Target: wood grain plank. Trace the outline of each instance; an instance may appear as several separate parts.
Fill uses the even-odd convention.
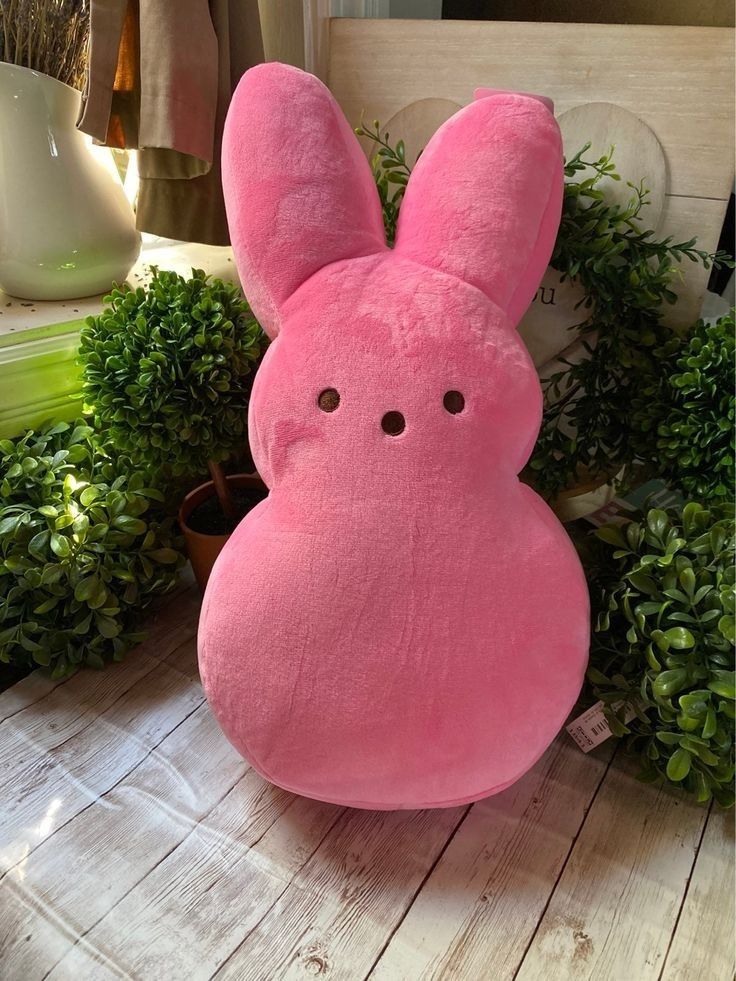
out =
[[[223,800],[146,876],[79,941],[49,975],[50,980],[97,977],[97,970],[113,965],[118,976],[188,981],[209,978],[251,930],[256,927],[341,814],[341,808],[296,797],[265,782],[250,770]]]
[[[44,839],[111,788],[158,745],[160,741],[200,705],[204,697],[200,687],[190,676],[197,653],[193,638],[176,649],[177,660],[190,665],[188,672],[140,653],[127,664],[100,673],[90,688],[88,673],[84,671],[41,702],[24,711],[7,722],[3,736],[3,793],[0,799],[0,873],[24,860]],[[82,692],[78,703],[74,693]],[[115,691],[116,680],[122,691]]]
[[[255,802],[263,784],[223,736],[205,703],[201,705],[125,778],[48,839],[6,877],[8,893],[2,893],[5,961],[20,976],[46,975],[78,942],[87,950],[90,946],[84,935],[190,834],[239,781],[257,787],[248,798],[244,793],[243,820],[257,827],[265,810]],[[34,942],[30,947],[21,940],[28,928],[29,910],[33,921]],[[136,739],[133,731],[126,738]]]
[[[489,977],[490,964],[494,981],[512,978],[519,964],[611,758],[614,747],[610,742],[586,757],[563,732],[536,766],[504,793],[475,804],[419,894],[369,977],[378,981],[393,981],[449,978],[472,979]]]
[[[707,811],[670,791],[642,784],[635,779],[636,764],[629,760],[610,767],[520,968],[517,981],[578,981],[585,978],[597,981],[648,980],[659,975],[683,898]]]
[[[117,976],[207,979],[224,962],[220,976],[274,978],[311,975],[329,957],[340,962],[330,969],[330,976],[356,978],[364,974],[391,927],[422,881],[424,871],[463,812],[344,812],[335,806],[293,797],[261,781],[262,798],[287,808],[257,842],[244,833],[242,801],[237,786],[206,820],[90,932],[48,976],[53,979],[86,977],[99,966],[113,965]],[[329,955],[324,944],[327,933],[331,939]],[[309,925],[307,940],[300,936]]]
[[[347,811],[311,858],[254,929],[215,975],[219,979],[292,981],[320,974],[334,981],[364,978],[449,838],[469,808],[454,808],[434,811],[394,812]]]
[[[669,168],[669,193],[727,200],[733,178],[734,127],[733,108],[733,29],[721,28],[456,21],[349,20],[333,19],[330,26],[329,84],[353,125],[358,125],[363,110],[367,119],[386,121],[409,103],[426,98],[443,98],[467,105],[476,86],[488,86],[544,93],[554,99],[557,114],[589,102],[612,102],[638,115],[654,132],[665,150]]]
[[[45,697],[56,688],[65,683],[68,679],[53,679],[41,670],[34,670],[28,675],[18,681],[0,694],[0,726],[9,718]]]
[[[698,978],[709,981],[731,981],[736,973],[736,961],[734,953],[734,923],[736,919],[734,895],[734,821],[732,813],[719,810],[714,806],[709,816],[688,889],[662,975],[662,981],[691,981]]]

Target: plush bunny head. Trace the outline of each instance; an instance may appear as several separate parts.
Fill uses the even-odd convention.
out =
[[[562,168],[560,134],[548,106],[532,97],[496,93],[461,110],[440,129],[421,156],[408,182],[393,250],[385,243],[378,195],[366,159],[329,91],[313,77],[276,63],[248,71],[234,95],[225,130],[223,176],[230,228],[244,291],[273,341],[254,381],[249,432],[256,463],[271,492],[237,527],[215,564],[205,595],[199,631],[200,670],[210,704],[228,737],[260,773],[283,788],[337,803],[379,808],[449,806],[497,792],[518,778],[548,746],[578,696],[587,657],[588,607],[584,578],[572,545],[552,513],[517,477],[537,434],[541,410],[540,384],[515,328],[548,263],[561,210]]]
[[[549,109],[535,98],[501,93],[475,102],[444,123],[419,159],[405,192],[394,250],[386,247],[379,199],[367,160],[332,95],[316,78],[291,67],[267,63],[248,72],[236,90],[225,131],[223,175],[230,228],[242,284],[257,317],[274,341],[257,376],[251,403],[250,437],[257,465],[269,486],[290,481],[336,485],[359,475],[365,491],[380,490],[386,479],[475,482],[486,478],[489,470],[514,476],[526,462],[540,425],[541,397],[534,368],[514,328],[533,297],[552,250],[561,208],[562,156],[559,130]]]

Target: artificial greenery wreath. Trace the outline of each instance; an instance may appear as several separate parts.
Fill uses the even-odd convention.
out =
[[[671,286],[679,273],[678,265],[684,258],[708,267],[732,264],[724,252],[709,254],[697,248],[695,238],[677,244],[669,237],[659,240],[641,224],[649,192],[641,185],[628,184],[633,194],[627,207],[608,202],[599,182],[604,178],[620,181],[610,152],[595,160],[587,159],[588,143],[565,163],[565,186],[561,224],[551,262],[563,280],[577,283],[584,289],[580,322],[569,329],[582,336],[585,357],[575,363],[560,359],[565,368],[543,380],[546,412],[530,466],[535,487],[548,498],[579,483],[584,473],[586,478],[609,477],[640,460],[649,447],[639,439],[641,427],[633,417],[635,398],[645,386],[653,386],[662,375],[661,350],[672,338],[672,331],[662,323],[661,307],[678,299]],[[402,140],[393,146],[377,120],[371,126],[361,125],[355,132],[377,146],[371,163],[382,206],[387,240],[393,245],[402,198],[411,172]],[[582,171],[592,171],[592,176],[580,177]]]

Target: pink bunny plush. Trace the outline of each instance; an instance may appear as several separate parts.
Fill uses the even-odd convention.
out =
[[[315,77],[273,62],[251,69],[240,82],[228,114],[223,151],[223,178],[230,227],[241,284],[272,341],[253,385],[249,423],[253,455],[271,494],[241,522],[215,565],[205,596],[198,639],[201,672],[208,699],[227,737],[266,779],[298,794],[355,807],[387,809],[453,806],[498,792],[519,778],[544,752],[574,704],[583,679],[589,640],[587,587],[574,549],[554,514],[517,476],[530,454],[541,422],[542,398],[534,366],[515,329],[548,264],[560,218],[563,181],[560,133],[550,110],[538,99],[506,93],[479,99],[448,120],[428,144],[408,182],[393,250],[385,244],[380,203],[367,160],[332,95]]]

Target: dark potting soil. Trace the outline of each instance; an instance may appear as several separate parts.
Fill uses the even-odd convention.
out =
[[[222,511],[218,496],[212,496],[196,507],[188,517],[187,522],[190,529],[198,533],[208,535],[223,535],[230,534],[234,529],[239,521],[254,507],[268,495],[267,489],[243,488],[232,488],[231,492],[238,514],[237,519],[233,522],[226,518]]]

